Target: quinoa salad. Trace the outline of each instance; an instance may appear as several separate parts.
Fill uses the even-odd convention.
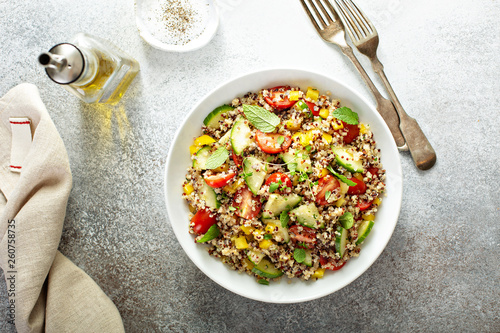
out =
[[[199,137],[195,138],[190,148],[192,165],[188,168],[183,186],[183,198],[187,201],[191,213],[190,221],[186,221],[186,229],[200,246],[206,247],[210,255],[218,258],[233,269],[254,276],[257,282],[266,285],[275,280],[283,277],[315,280],[342,268],[350,258],[359,256],[362,244],[371,231],[385,188],[385,171],[380,160],[380,153],[368,124],[361,122],[356,111],[341,105],[341,101],[332,97],[330,92],[321,93],[313,87],[302,90],[298,87],[280,86],[249,93],[215,109],[206,116]]]

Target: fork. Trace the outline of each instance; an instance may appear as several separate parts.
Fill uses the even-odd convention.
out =
[[[300,0],[303,6],[305,11],[308,15],[321,38],[326,42],[335,44],[340,47],[341,51],[351,60],[374,96],[377,104],[376,108],[379,113],[387,124],[400,151],[408,150],[405,141],[399,127],[399,118],[392,102],[382,96],[369,77],[364,69],[355,56],[351,48],[347,43],[343,24],[333,7],[327,0],[325,2],[330,11],[327,11],[321,0],[315,0],[315,4],[311,0],[307,0],[308,6],[304,0]],[[316,15],[311,12],[310,6]],[[320,10],[323,15],[320,14]]]
[[[409,116],[404,110],[390,84],[384,72],[383,67],[376,54],[379,42],[379,36],[374,26],[364,13],[359,9],[353,1],[349,0],[335,0],[341,19],[346,27],[352,42],[359,52],[365,55],[370,59],[373,69],[380,77],[398,113],[400,121],[400,127],[413,159],[417,167],[422,170],[428,170],[436,163],[436,154],[430,143],[415,119]]]

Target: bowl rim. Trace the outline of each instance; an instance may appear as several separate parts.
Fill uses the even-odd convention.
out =
[[[195,265],[208,277],[222,287],[236,294],[250,299],[268,303],[296,303],[314,300],[331,294],[343,288],[354,281],[371,267],[383,252],[392,236],[398,220],[402,204],[403,184],[401,160],[395,143],[386,124],[376,110],[373,104],[368,102],[361,94],[340,80],[330,76],[307,69],[299,68],[284,68],[270,68],[251,71],[232,78],[220,84],[202,97],[190,110],[174,134],[167,155],[164,178],[164,195],[169,221],[178,241],[186,254]],[[200,107],[215,94],[226,87],[241,80],[249,80],[254,76],[275,74],[284,72],[288,73],[293,72],[301,75],[310,76],[332,82],[344,88],[356,99],[367,107],[383,128],[386,136],[390,138],[385,144],[390,146],[392,157],[395,161],[391,165],[394,169],[391,176],[393,184],[392,205],[392,214],[394,221],[389,224],[389,228],[383,230],[386,234],[384,238],[376,239],[379,243],[376,253],[371,253],[369,257],[365,254],[364,266],[353,274],[348,275],[347,279],[330,290],[316,293],[310,296],[280,299],[281,298],[266,299],[259,296],[239,289],[226,281],[222,281],[199,262],[187,248],[186,244],[181,241],[182,237],[172,221],[173,213],[169,206],[169,193],[168,189],[169,179],[169,170],[174,160],[171,154],[180,135],[189,120]],[[222,267],[228,266],[211,256],[209,257]],[[302,286],[310,285],[311,281],[298,281]],[[356,262],[363,254],[359,257],[349,259]],[[250,91],[256,91],[264,87],[260,86]],[[185,228],[184,233],[192,237]],[[289,278],[284,278],[280,282],[285,282]],[[219,99],[221,105],[226,102]],[[239,275],[234,271],[230,271],[234,274]],[[334,271],[338,274],[343,271]],[[387,164],[383,161],[385,169]],[[312,283],[317,283],[320,279]],[[382,209],[386,206],[382,205]],[[195,244],[200,248],[199,244]],[[270,286],[262,286],[268,288]]]

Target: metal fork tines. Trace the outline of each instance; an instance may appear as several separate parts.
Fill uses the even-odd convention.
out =
[[[359,52],[365,55],[370,59],[373,69],[380,77],[398,113],[400,120],[400,127],[413,159],[418,168],[424,170],[430,169],[436,163],[436,153],[418,124],[416,120],[407,115],[394,92],[383,70],[383,66],[376,55],[379,42],[379,37],[377,31],[372,23],[367,17],[352,0],[335,0],[336,5],[341,18],[346,27],[353,44],[355,45]]]
[[[341,51],[350,59],[362,77],[368,87],[374,96],[377,104],[376,108],[387,124],[399,149],[402,150],[406,149],[405,141],[399,127],[399,118],[392,102],[382,96],[369,77],[364,69],[355,56],[351,48],[346,42],[344,26],[333,6],[328,0],[314,0],[301,0],[302,4],[318,33],[324,41],[335,44],[340,47]]]

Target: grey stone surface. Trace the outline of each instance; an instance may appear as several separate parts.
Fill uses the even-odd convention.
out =
[[[500,180],[499,22],[500,6],[499,1],[483,0],[460,1],[358,0],[358,4],[372,17],[381,37],[379,56],[386,68],[386,73],[408,113],[417,119],[437,151],[439,161],[431,171],[417,171],[407,153],[401,153],[404,181],[402,211],[392,238],[384,252],[368,271],[344,289],[318,300],[292,305],[265,304],[240,297],[215,284],[193,265],[179,245],[169,223],[163,197],[163,175],[166,158],[175,131],[197,100],[224,81],[252,70],[276,67],[296,67],[318,71],[339,78],[371,99],[368,91],[350,63],[335,47],[324,44],[316,34],[297,1],[218,0],[223,9],[220,29],[212,42],[202,49],[186,54],[167,53],[153,49],[140,38],[134,23],[134,5],[132,1],[14,1],[0,0],[0,96],[22,81],[36,84],[68,150],[74,181],[61,242],[60,250],[94,279],[116,304],[122,316],[127,332],[210,332],[307,331],[378,332],[437,331],[500,332],[499,306]],[[84,104],[50,81],[36,63],[37,55],[56,43],[69,40],[76,32],[88,32],[112,41],[137,59],[143,69],[118,107],[98,107]],[[4,278],[0,272],[0,309],[6,309],[7,301]],[[15,332],[2,314],[6,310],[0,310],[0,332]]]

